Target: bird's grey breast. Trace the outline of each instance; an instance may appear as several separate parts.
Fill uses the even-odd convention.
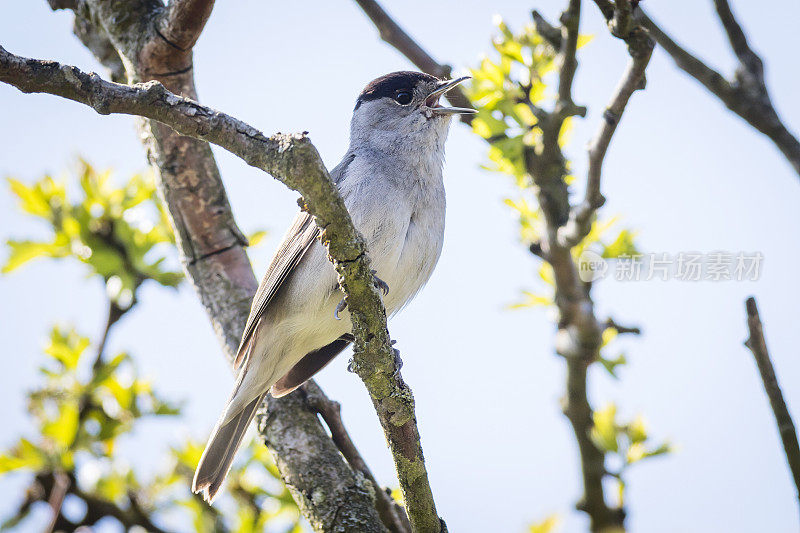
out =
[[[379,277],[389,285],[389,292],[383,302],[391,315],[404,306],[429,279],[440,255],[443,243],[446,201],[442,175],[442,156],[426,149],[415,153],[390,153],[365,150],[361,153],[355,152],[345,170],[339,185],[355,225],[365,238],[372,263]]]

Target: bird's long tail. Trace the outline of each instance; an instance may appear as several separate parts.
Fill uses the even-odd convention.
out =
[[[266,393],[258,396],[237,414],[226,420],[228,412],[224,412],[221,418],[211,435],[203,453],[195,474],[192,487],[194,493],[202,493],[204,500],[211,503],[219,491],[228,472],[245,433],[263,400]]]

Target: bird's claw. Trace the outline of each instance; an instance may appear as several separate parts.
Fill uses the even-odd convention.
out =
[[[382,293],[385,297],[389,291],[389,287],[387,283],[380,279],[376,274],[376,270],[371,270],[374,286],[382,291]],[[344,297],[337,305],[334,312],[334,316],[336,320],[341,320],[339,313],[347,309],[347,304]]]
[[[373,277],[373,282],[376,288],[380,289],[385,297],[389,293],[389,288],[388,284],[379,278],[376,274],[376,270],[370,270]]]
[[[344,297],[342,299],[337,305],[334,312],[334,316],[336,320],[341,320],[339,313],[343,311],[347,308],[347,304]]]
[[[398,376],[403,365],[403,362],[400,356],[400,352],[397,348],[392,348],[394,357],[394,363],[395,367],[394,372],[394,376],[397,377]]]

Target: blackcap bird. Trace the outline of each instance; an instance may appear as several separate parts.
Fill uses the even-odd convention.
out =
[[[384,290],[384,304],[389,317],[406,305],[429,279],[442,250],[445,219],[445,192],[442,177],[445,143],[451,116],[475,110],[441,106],[439,98],[467,77],[444,81],[420,72],[394,72],[371,81],[358,97],[352,118],[349,150],[331,173],[356,227],[365,238],[377,282]],[[293,391],[326,365],[352,341],[350,316],[344,309],[334,269],[317,237],[320,231],[309,213],[300,212],[284,237],[256,293],[234,365],[239,370],[236,385],[210,437],[195,474],[192,490],[210,503],[218,493],[249,424],[268,392],[275,398]]]

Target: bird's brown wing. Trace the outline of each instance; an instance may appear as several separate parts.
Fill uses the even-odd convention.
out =
[[[296,217],[292,225],[287,232],[257,290],[234,363],[235,368],[239,368],[244,359],[252,336],[259,321],[266,311],[271,301],[319,234],[319,229],[310,214],[301,211]]]
[[[257,290],[234,363],[234,368],[239,368],[244,361],[256,327],[273,299],[289,276],[305,254],[319,234],[319,229],[311,215],[301,211],[296,217],[292,225],[287,232]],[[336,185],[344,178],[348,166],[355,158],[354,154],[348,153],[340,163],[329,174]]]

